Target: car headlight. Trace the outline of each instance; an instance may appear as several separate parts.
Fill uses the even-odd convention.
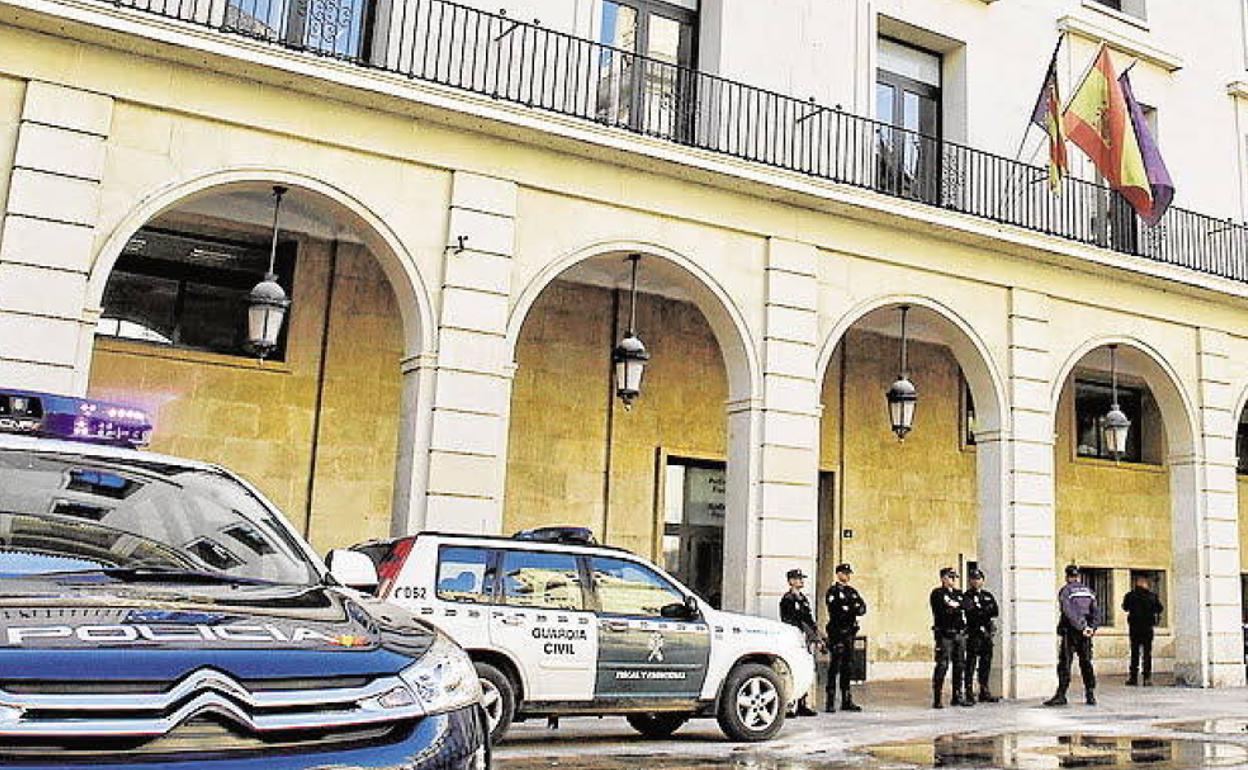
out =
[[[456,710],[479,702],[481,695],[480,683],[474,666],[468,655],[444,635],[438,634],[431,646],[417,662],[400,672],[400,678],[409,686],[426,713],[431,714]]]

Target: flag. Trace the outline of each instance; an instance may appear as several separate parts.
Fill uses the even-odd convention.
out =
[[[1148,213],[1140,212],[1141,218],[1150,226],[1156,225],[1172,202],[1175,192],[1175,187],[1149,127],[1142,108],[1136,100],[1128,76],[1125,71],[1118,79],[1142,156],[1152,196],[1152,204]]]
[[[1102,44],[1094,63],[1075,93],[1063,116],[1067,136],[1086,154],[1109,184],[1143,217],[1151,214],[1153,207],[1152,191],[1145,162],[1124,95],[1111,61],[1108,48]]]
[[[1055,49],[1033,111],[1031,121],[1045,131],[1049,138],[1049,154],[1048,175],[1050,187],[1055,193],[1059,191],[1062,178],[1068,167],[1068,161],[1066,145],[1066,134],[1061,117],[1061,102],[1057,74],[1057,49]]]

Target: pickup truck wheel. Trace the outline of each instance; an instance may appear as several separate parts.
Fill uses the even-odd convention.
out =
[[[516,689],[510,677],[491,664],[478,661],[474,663],[482,690],[482,706],[486,714],[489,726],[491,743],[499,743],[509,727],[516,712]]]
[[[746,663],[738,666],[731,671],[724,684],[718,707],[717,719],[722,731],[733,741],[754,742],[770,739],[781,729],[785,720],[784,685],[782,678],[775,670],[765,665],[754,663]]]
[[[687,722],[689,718],[688,714],[679,712],[630,714],[626,718],[629,724],[639,733],[648,738],[667,738]]]

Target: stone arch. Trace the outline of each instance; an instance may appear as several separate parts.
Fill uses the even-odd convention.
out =
[[[762,392],[762,371],[756,344],[741,310],[721,284],[705,269],[686,255],[656,243],[637,240],[621,239],[597,242],[566,253],[548,263],[529,282],[515,300],[508,320],[506,337],[508,354],[513,357],[522,327],[533,305],[544,289],[559,276],[574,266],[604,255],[639,253],[670,266],[688,280],[693,291],[690,298],[706,318],[719,344],[728,372],[730,401],[742,401]]]
[[[256,166],[218,170],[164,185],[147,193],[113,229],[95,256],[89,273],[85,306],[89,312],[98,312],[108,279],[127,242],[139,228],[158,215],[181,204],[231,187],[279,184],[312,194],[343,210],[360,224],[359,233],[372,254],[377,258],[395,293],[402,315],[408,358],[433,349],[436,329],[429,292],[412,256],[393,230],[374,212],[356,197],[329,182],[290,169]]]
[[[1200,444],[1199,413],[1192,395],[1175,368],[1162,352],[1143,340],[1127,335],[1104,335],[1084,341],[1066,357],[1053,380],[1050,407],[1055,430],[1059,403],[1066,385],[1081,363],[1098,354],[1105,355],[1104,369],[1108,369],[1106,347],[1117,344],[1119,361],[1146,384],[1160,413],[1166,444],[1165,463],[1169,478],[1171,537],[1171,573],[1169,600],[1173,620],[1175,671],[1177,681],[1185,684],[1206,685],[1210,683],[1210,665],[1213,628],[1208,603],[1205,508],[1201,477],[1204,460]]]

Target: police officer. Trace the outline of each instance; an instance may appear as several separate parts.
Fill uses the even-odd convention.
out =
[[[786,573],[789,589],[780,599],[780,618],[784,623],[797,627],[804,635],[808,649],[812,652],[824,646],[824,641],[815,621],[809,600],[803,592],[806,575],[799,569],[792,569]],[[815,716],[816,712],[809,707],[806,694],[797,701],[796,716],[802,717]]]
[[[1066,694],[1071,680],[1071,666],[1073,657],[1077,655],[1088,705],[1096,705],[1095,691],[1096,680],[1092,662],[1093,640],[1097,627],[1097,604],[1094,592],[1082,582],[1079,568],[1072,564],[1065,568],[1065,584],[1059,592],[1060,618],[1057,630],[1059,638],[1059,654],[1057,666],[1058,687],[1054,696],[1045,702],[1044,706],[1063,706],[1067,704]]]
[[[998,702],[999,698],[991,694],[989,679],[994,650],[995,619],[999,616],[999,608],[993,594],[984,588],[984,573],[978,569],[971,569],[969,573],[970,588],[964,593],[964,608],[967,624],[967,651],[964,675],[964,700],[975,701],[974,685],[978,674],[978,701],[988,703]]]
[[[932,679],[933,699],[932,707],[936,709],[943,708],[942,693],[945,677],[952,662],[952,706],[973,706],[973,701],[964,699],[962,695],[966,657],[966,623],[963,592],[956,587],[957,573],[951,566],[940,569],[941,585],[931,592],[929,599],[933,620],[935,666]]]
[[[830,713],[835,711],[836,688],[839,681],[842,711],[856,712],[862,709],[853,702],[850,690],[851,664],[854,639],[859,629],[858,618],[866,613],[867,607],[859,593],[849,584],[854,571],[848,563],[842,563],[835,567],[835,581],[825,594],[828,621],[826,627],[829,664],[825,710]]]
[[[1156,593],[1151,590],[1149,578],[1145,575],[1138,575],[1134,588],[1123,597],[1122,608],[1128,615],[1129,636],[1131,649],[1129,675],[1126,684],[1130,686],[1138,685],[1142,662],[1143,686],[1151,686],[1151,659],[1154,630],[1164,609]]]

